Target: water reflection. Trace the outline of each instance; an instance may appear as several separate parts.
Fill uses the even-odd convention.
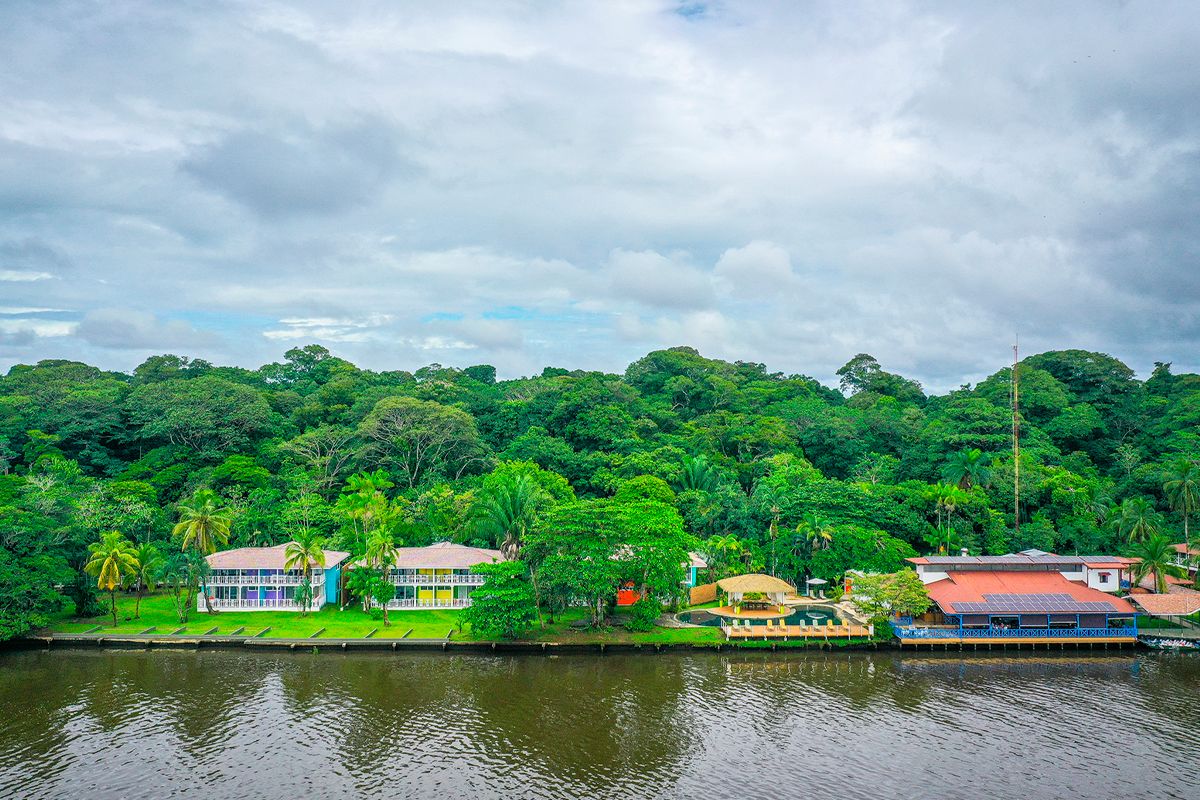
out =
[[[205,798],[341,797],[354,792],[365,797],[763,796],[803,792],[869,798],[986,795],[1037,798],[1068,795],[1195,797],[1194,761],[1200,746],[1200,658],[1152,655],[978,657],[832,653],[568,657],[366,653],[343,654],[80,650],[0,654],[0,797],[171,797],[203,785]]]

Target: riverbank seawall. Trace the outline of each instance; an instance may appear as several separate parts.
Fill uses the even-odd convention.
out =
[[[6,648],[41,649],[93,647],[139,649],[143,650],[216,648],[335,653],[351,651],[479,653],[582,654],[629,653],[685,653],[853,651],[945,651],[985,653],[999,651],[1068,651],[1085,652],[1146,648],[1143,643],[1099,644],[1046,643],[1042,644],[900,646],[898,641],[833,643],[816,640],[800,642],[742,641],[725,642],[643,643],[505,641],[455,641],[449,638],[434,639],[310,638],[275,638],[244,636],[181,636],[89,633],[38,635],[5,642]]]

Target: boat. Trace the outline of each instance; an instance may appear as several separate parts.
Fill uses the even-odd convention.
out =
[[[1148,646],[1156,649],[1177,650],[1200,650],[1200,641],[1178,638],[1154,638],[1146,637],[1141,640]]]

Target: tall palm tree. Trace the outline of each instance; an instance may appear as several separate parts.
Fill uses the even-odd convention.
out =
[[[1171,563],[1175,553],[1170,538],[1159,533],[1155,533],[1147,539],[1141,542],[1131,551],[1131,555],[1139,560],[1133,569],[1134,584],[1138,583],[1148,574],[1153,575],[1155,591],[1159,593],[1166,593],[1167,587],[1165,578],[1167,566]]]
[[[110,593],[112,619],[114,628],[118,623],[115,596],[116,589],[121,586],[137,572],[138,564],[134,547],[120,531],[110,531],[102,534],[99,541],[89,545],[89,556],[84,566],[85,573],[97,576],[97,587]]]
[[[378,531],[367,543],[365,556],[368,564],[380,571],[379,580],[388,581],[390,571],[396,562],[397,550],[394,540],[390,535],[382,531]],[[385,627],[391,624],[388,617],[387,602],[382,605],[383,621]]]
[[[1085,489],[1085,501],[1087,510],[1094,520],[1097,529],[1107,524],[1113,511],[1113,499],[1105,486],[1097,483],[1091,483]]]
[[[733,558],[740,557],[744,547],[734,534],[715,534],[705,541],[706,555],[710,556],[710,570],[714,571],[716,565],[726,566]]]
[[[940,483],[929,486],[924,493],[926,499],[933,503],[937,522],[936,527],[945,537],[945,548],[949,550],[953,531],[952,520],[953,515],[957,508],[969,500],[969,495],[957,486],[949,483]]]
[[[1161,516],[1154,509],[1150,501],[1142,497],[1132,497],[1123,501],[1115,518],[1114,523],[1120,535],[1127,538],[1128,542],[1142,542],[1158,534],[1161,529],[1162,521]]]
[[[232,519],[231,509],[218,505],[218,496],[210,490],[201,490],[195,494],[189,505],[180,505],[180,520],[174,527],[172,533],[181,539],[181,550],[185,551],[191,549],[204,556],[214,553],[219,545],[223,546],[228,544]],[[201,575],[201,587],[207,612],[213,613],[207,586],[207,578]]]
[[[136,585],[135,619],[140,619],[140,603],[145,593],[154,591],[160,578],[165,561],[158,548],[149,542],[138,545],[134,554],[139,566],[132,577]]]
[[[518,474],[507,478],[481,496],[474,509],[475,524],[478,534],[497,543],[502,555],[506,560],[513,561],[520,559],[525,537],[534,524],[539,513],[551,500],[550,495],[528,475]],[[535,604],[540,628],[542,624],[540,596],[536,570],[530,564],[529,573],[535,596]]]
[[[1189,530],[1189,519],[1191,514],[1200,509],[1200,464],[1191,459],[1181,458],[1171,463],[1164,477],[1163,491],[1172,509],[1182,514],[1184,526],[1184,542],[1190,547],[1192,543]]]
[[[820,549],[827,549],[833,541],[836,532],[833,526],[816,512],[808,512],[797,526],[796,531],[806,537],[813,551]]]
[[[977,448],[970,448],[951,454],[948,458],[942,473],[944,480],[948,483],[957,486],[960,490],[967,491],[973,486],[986,486],[991,481],[990,457]]]
[[[394,486],[387,473],[381,469],[371,472],[361,472],[350,476],[336,504],[337,508],[347,514],[353,522],[356,534],[360,539],[360,552],[365,550],[365,543],[374,528],[385,522],[384,517],[390,516],[392,510],[384,491]]]
[[[540,510],[547,504],[550,498],[544,490],[528,475],[518,474],[503,481],[479,498],[474,510],[476,530],[481,536],[496,541],[501,552],[506,560],[517,560],[520,556],[525,536],[532,527]]]
[[[306,614],[311,603],[311,577],[313,566],[325,567],[326,561],[322,538],[310,530],[299,530],[293,540],[286,545],[284,553],[284,570],[300,569],[302,577],[301,591],[297,594],[301,597],[301,614]],[[307,592],[302,588],[307,586]]]
[[[676,483],[679,491],[689,491],[710,492],[715,491],[719,484],[719,477],[703,455],[696,457],[684,457],[681,473]]]

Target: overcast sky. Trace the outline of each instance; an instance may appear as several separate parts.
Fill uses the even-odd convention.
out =
[[[152,353],[172,352],[254,367],[310,341],[374,370],[491,363],[507,378],[554,366],[617,370],[651,349],[687,343],[709,356],[753,361],[833,382],[835,370],[859,351],[940,391],[1002,368],[1016,331],[1025,352],[1079,347],[1110,352],[1146,376],[1154,361],[1174,361],[1176,371],[1200,369],[1200,14],[1195,3],[798,3],[794,2],[390,3],[55,2],[6,0],[0,9],[0,366],[70,357],[128,371]]]

